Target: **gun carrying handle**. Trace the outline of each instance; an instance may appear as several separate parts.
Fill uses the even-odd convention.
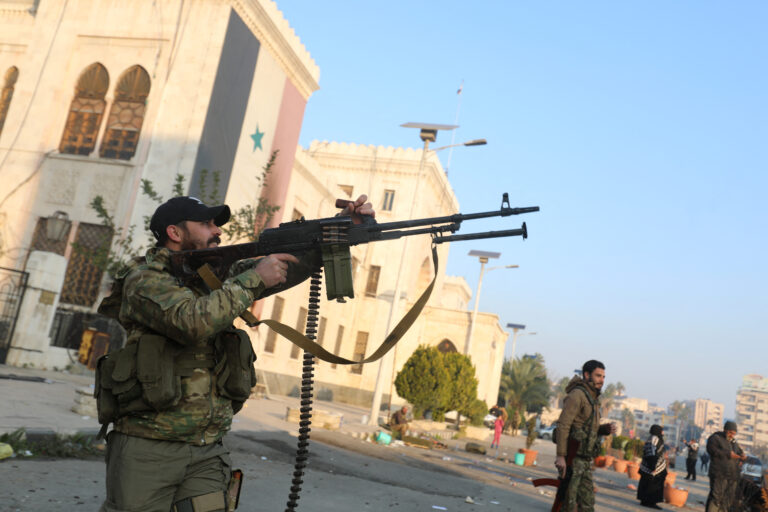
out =
[[[372,216],[368,215],[359,215],[356,217],[363,220],[357,220],[353,215],[353,223],[356,224],[364,223],[365,224],[376,224],[375,220]],[[337,198],[335,201],[335,207],[341,209],[346,208],[350,203],[354,203],[354,200],[349,199]]]

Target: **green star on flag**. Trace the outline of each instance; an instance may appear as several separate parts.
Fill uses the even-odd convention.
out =
[[[256,130],[254,134],[250,135],[254,143],[253,150],[254,151],[257,149],[262,149],[263,151],[262,143],[262,139],[264,135],[264,132],[260,132],[257,124]]]

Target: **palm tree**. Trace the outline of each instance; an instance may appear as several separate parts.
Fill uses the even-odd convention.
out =
[[[555,385],[553,388],[553,392],[556,399],[558,408],[562,408],[564,399],[567,395],[566,389],[571,379],[568,377],[562,377]]]
[[[505,399],[510,415],[511,429],[516,430],[525,412],[535,412],[540,413],[548,404],[550,392],[550,387],[543,361],[543,357],[537,353],[536,357],[527,357],[506,360],[503,365],[500,386],[500,394]]]
[[[601,408],[601,415],[606,415],[614,408],[616,401],[615,399],[617,395],[617,389],[615,384],[608,384],[605,388],[601,394],[600,398]]]
[[[623,408],[621,415],[622,427],[622,435],[627,435],[630,430],[634,429],[636,424],[636,420],[635,416],[633,412],[627,408]]]

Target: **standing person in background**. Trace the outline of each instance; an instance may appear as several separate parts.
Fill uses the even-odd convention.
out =
[[[694,440],[686,441],[685,443],[687,447],[686,466],[687,474],[685,478],[686,480],[690,479],[694,481],[696,480],[696,466],[698,459],[699,444]]]
[[[637,491],[637,497],[640,501],[642,506],[655,509],[662,509],[657,504],[664,501],[664,485],[667,474],[667,455],[663,437],[663,427],[654,424],[650,429],[650,436],[644,446],[643,457],[640,467],[640,480]]]
[[[503,416],[499,415],[496,419],[494,423],[494,437],[492,442],[490,446],[492,448],[496,447],[496,454],[498,457],[498,450],[500,446],[500,439],[504,426],[504,421]]]
[[[731,507],[738,489],[738,483],[740,476],[740,464],[746,459],[746,455],[735,440],[737,429],[736,423],[732,421],[726,421],[723,431],[714,433],[708,438],[706,449],[711,458],[711,466],[709,471],[710,489],[706,505],[706,512],[730,512]]]
[[[708,466],[710,458],[708,454],[705,452],[700,456],[701,464],[701,469],[702,473],[707,474],[704,472],[708,472]]]

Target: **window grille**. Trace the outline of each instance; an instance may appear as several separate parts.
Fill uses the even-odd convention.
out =
[[[366,295],[371,296],[376,296],[378,284],[380,273],[380,266],[373,266],[373,264],[370,268],[368,278],[366,285]]]
[[[115,98],[109,113],[105,134],[100,149],[100,157],[107,158],[130,160],[135,154],[146,108],[146,99],[150,90],[150,79],[148,73],[140,66],[136,65],[124,72],[119,79],[115,91]]]
[[[71,154],[88,155],[94,150],[106,103],[104,99],[109,83],[109,78],[106,68],[99,63],[93,63],[80,76],[75,91],[75,96],[72,101],[59,149],[61,153]]]
[[[296,330],[303,333],[306,326],[307,316],[307,308],[301,307],[299,311],[299,314],[296,326]],[[298,359],[300,347],[294,344],[290,344],[292,345],[290,356],[293,359]]]
[[[367,349],[368,333],[366,332],[358,331],[354,349],[353,360],[362,361],[365,357],[366,347]],[[350,369],[351,373],[362,374],[363,365],[361,363],[357,365],[353,365]]]
[[[275,297],[271,318],[274,320],[279,322],[281,320],[284,304],[284,299],[280,297]],[[267,333],[264,350],[265,352],[274,353],[275,349],[276,339],[277,334],[273,330],[269,329]]]
[[[395,191],[388,189],[384,191],[384,196],[382,208],[383,211],[392,211],[395,193]]]
[[[49,239],[46,233],[47,218],[42,217],[38,219],[34,232],[30,249],[30,251],[42,251],[51,252],[63,256],[65,253],[71,229],[71,223],[65,237],[60,241],[53,241]]]
[[[112,237],[112,231],[108,226],[80,223],[76,235],[75,244],[82,250],[73,250],[68,263],[60,300],[64,303],[89,307],[93,306],[98,296],[103,270],[93,261],[110,248]]]
[[[334,354],[340,355],[341,348],[344,334],[344,326],[339,325],[334,349]],[[338,365],[334,363],[331,363],[331,368],[335,369]]]
[[[14,90],[15,84],[18,78],[18,68],[12,66],[5,73],[2,91],[0,91],[0,134],[2,134],[3,128],[7,115]]]

